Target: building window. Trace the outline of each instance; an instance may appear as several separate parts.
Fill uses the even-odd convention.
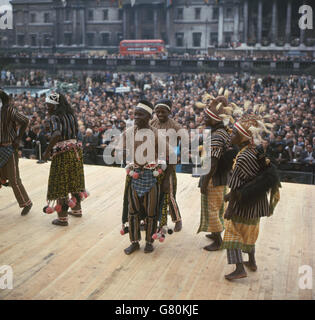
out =
[[[233,17],[233,8],[229,7],[227,8],[226,9],[226,18],[228,19],[232,19]]]
[[[50,17],[49,13],[44,13],[44,23],[49,23],[50,21],[49,17]]]
[[[161,32],[161,38],[167,45],[168,43],[168,41],[166,32]]]
[[[244,9],[243,11],[244,7],[242,6],[240,6],[239,9],[239,16],[242,17],[244,16]]]
[[[178,8],[177,10],[177,14],[176,19],[179,20],[183,20],[183,8]]]
[[[232,33],[226,33],[224,34],[225,42],[226,43],[231,43],[232,39]]]
[[[195,8],[195,20],[200,20],[201,16],[201,8]]]
[[[36,14],[35,13],[31,13],[30,17],[30,21],[31,23],[35,23],[36,21]]]
[[[64,34],[64,39],[66,47],[67,46],[71,46],[72,44],[72,33],[67,32],[67,33]]]
[[[201,33],[199,32],[197,33],[193,33],[193,47],[200,47],[201,45]]]
[[[152,9],[147,9],[146,12],[144,19],[145,17],[145,21],[150,22],[152,22],[154,19],[154,13]]]
[[[102,36],[102,45],[104,46],[108,46],[110,43],[109,44],[110,40],[110,34],[108,33],[103,33]]]
[[[44,41],[43,45],[47,47],[51,46],[50,39],[50,35],[48,34],[44,34],[44,35],[43,37]]]
[[[123,20],[123,11],[124,10],[120,9],[118,11],[118,20]]]
[[[17,42],[18,46],[23,46],[25,45],[25,41],[24,34],[21,34],[17,35]]]
[[[95,34],[93,33],[88,33],[87,36],[87,42],[88,46],[94,46],[94,42]]]
[[[119,42],[123,40],[123,34],[121,33],[117,33],[117,39],[118,43],[121,43]]]
[[[88,13],[88,19],[89,21],[93,21],[94,19],[94,10],[89,10]]]
[[[177,33],[175,34],[176,42],[176,47],[183,47],[184,45],[184,33]]]
[[[32,47],[36,47],[37,45],[37,36],[34,34],[30,36],[31,40],[31,45]]]
[[[106,10],[103,10],[103,20],[108,20],[108,9],[104,9]]]
[[[213,7],[212,16],[212,20],[218,20],[219,14],[219,8],[215,7],[214,9]]]
[[[210,33],[210,44],[212,45],[216,45],[218,42],[218,34],[217,32],[213,33],[214,32]]]
[[[71,13],[70,9],[66,9],[65,15],[65,19],[66,21],[70,21],[71,19]]]

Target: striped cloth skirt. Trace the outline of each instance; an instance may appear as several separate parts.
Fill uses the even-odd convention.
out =
[[[224,197],[227,190],[227,186],[218,186],[214,187],[212,183],[212,178],[208,184],[207,191],[207,195],[201,194],[201,212],[200,225],[197,233],[202,232],[222,232],[224,229],[224,221],[223,216],[225,209],[226,205],[224,201]]]
[[[245,219],[241,217],[237,216],[233,216],[232,219],[224,221],[225,227],[225,232],[221,249],[238,249],[244,252],[248,253],[252,252],[253,249],[258,238],[259,232],[259,226],[260,218],[252,219]]]

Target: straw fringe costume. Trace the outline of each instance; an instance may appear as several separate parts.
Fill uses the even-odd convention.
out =
[[[82,216],[81,201],[88,196],[85,186],[82,145],[77,140],[77,136],[78,128],[77,121],[73,113],[69,112],[55,112],[50,119],[50,125],[52,136],[56,133],[60,133],[61,135],[58,142],[54,145],[51,151],[51,163],[48,183],[47,200],[47,205],[44,209],[44,213],[52,213],[56,211],[58,215],[58,220],[66,223],[68,218],[68,209],[71,208],[70,214],[77,216]],[[45,102],[55,104],[57,109],[63,107],[59,105],[59,95],[51,95]]]
[[[69,140],[63,141],[57,144],[53,151],[49,177],[47,199],[48,201],[52,201],[60,199],[66,199],[69,194],[77,194],[85,191],[85,187],[83,165],[83,158],[82,147],[74,138]]]

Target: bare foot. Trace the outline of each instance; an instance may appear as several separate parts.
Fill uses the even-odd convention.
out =
[[[244,271],[235,270],[235,271],[227,275],[225,275],[225,279],[229,280],[229,281],[243,278],[247,277],[247,274],[244,269]]]
[[[153,247],[152,243],[147,242],[144,249],[144,253],[150,253],[154,251],[154,247]]]
[[[82,213],[77,213],[70,211],[69,210],[68,214],[75,217],[82,217]]]
[[[216,238],[216,236],[212,233],[208,234],[207,233],[206,237],[212,240],[215,240]]]
[[[135,251],[140,249],[140,246],[138,242],[133,242],[135,243],[131,243],[131,244],[128,248],[124,249],[125,254],[128,255],[129,255]]]
[[[23,216],[27,215],[30,211],[33,205],[32,203],[28,205],[29,206],[24,207],[21,213],[22,217]]]
[[[257,266],[255,262],[251,262],[247,261],[242,263],[245,265],[247,268],[250,268],[248,269],[254,272],[257,271]]]
[[[211,244],[204,247],[203,249],[207,251],[216,251],[220,250],[221,246],[221,243],[219,243],[215,241],[216,242],[214,242]]]
[[[52,224],[60,226],[68,226],[68,221],[64,220],[66,221],[58,220],[60,219],[56,219],[52,221]]]
[[[178,232],[181,231],[182,227],[182,221],[177,221],[175,224],[174,232]]]

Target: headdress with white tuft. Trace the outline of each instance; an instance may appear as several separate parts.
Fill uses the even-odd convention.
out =
[[[228,125],[229,121],[230,122],[234,123],[234,120],[232,116],[235,108],[238,108],[236,104],[228,102],[229,92],[227,89],[221,88],[218,93],[218,95],[216,98],[206,92],[202,97],[202,102],[197,102],[195,105],[197,108],[204,109],[207,115],[214,120],[219,122],[223,121],[224,125]]]
[[[249,140],[251,140],[253,144],[258,145],[261,143],[262,139],[261,135],[263,132],[270,133],[270,130],[267,129],[267,127],[263,121],[263,119],[261,116],[254,114],[248,114],[244,116],[239,120],[239,121],[234,124],[234,126],[242,136]]]

